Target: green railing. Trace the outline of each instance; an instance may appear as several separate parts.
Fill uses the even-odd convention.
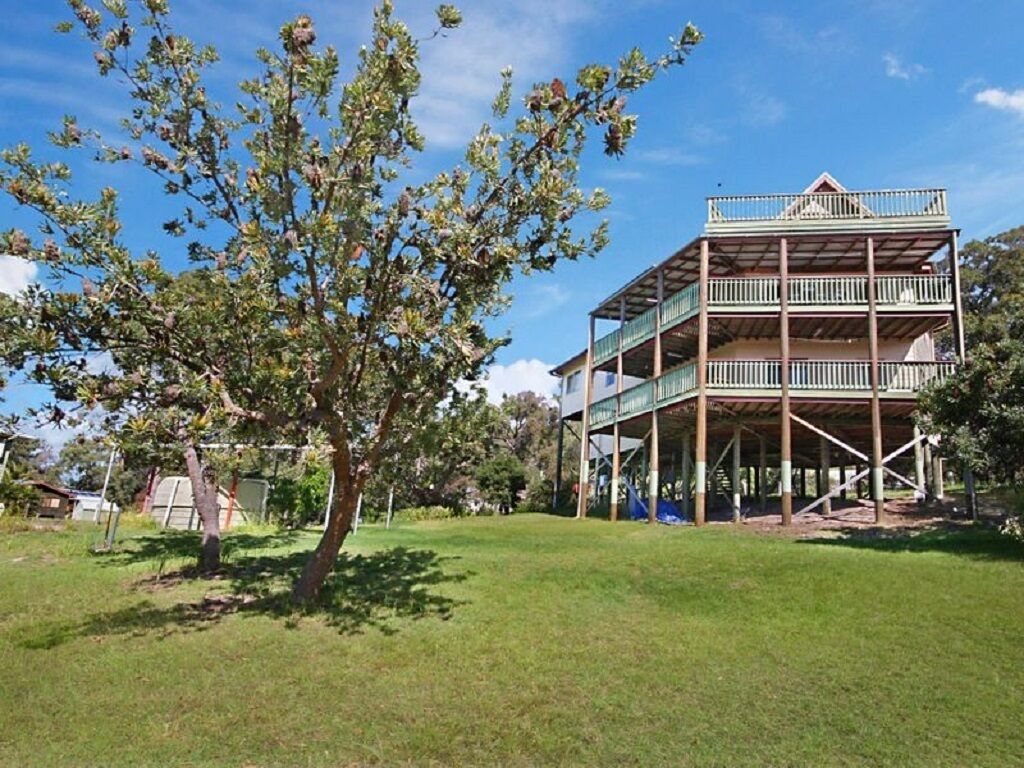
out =
[[[697,363],[690,363],[665,372],[657,381],[657,401],[660,406],[681,398],[691,390],[695,389],[697,385]]]
[[[624,348],[632,347],[649,339],[654,335],[656,320],[656,307],[652,307],[623,325],[622,331],[623,343]]]
[[[666,328],[683,321],[696,314],[699,309],[699,284],[695,283],[688,286],[667,299],[662,303],[661,318],[662,328]]]
[[[867,276],[801,276],[789,278],[789,304],[797,311],[802,307],[867,305]],[[882,306],[922,306],[952,303],[952,286],[950,278],[944,275],[888,275],[878,277],[876,283],[878,304]],[[711,310],[744,307],[776,309],[779,305],[780,278],[768,277],[715,278],[709,281],[709,306]],[[597,366],[618,355],[620,334],[624,353],[654,337],[657,308],[652,307],[619,328],[595,341],[594,361]],[[693,317],[699,310],[699,284],[693,283],[667,299],[661,304],[661,326],[665,329]]]
[[[657,379],[648,380],[617,395],[606,398],[591,405],[590,414],[591,429],[595,429],[651,411],[655,406],[664,407],[692,395],[697,389],[696,363],[689,363],[667,371]],[[790,362],[790,389],[797,395],[808,392],[860,392],[867,394],[871,392],[870,362],[862,360],[800,360]],[[776,360],[709,360],[707,375],[707,386],[710,393],[721,390],[778,393],[781,383],[781,362]],[[915,394],[931,383],[944,380],[954,371],[953,362],[880,361],[879,366],[879,390],[884,393]]]
[[[943,381],[952,374],[955,368],[955,364],[951,362],[879,362],[879,383],[880,389],[890,392],[918,392],[930,383]]]
[[[650,411],[654,403],[655,380],[648,380],[623,392],[620,396],[620,402],[619,415],[620,419],[625,419],[637,414]]]
[[[619,339],[620,333],[618,329],[596,340],[594,344],[594,364],[598,365],[614,357],[618,354]]]
[[[617,415],[617,403],[618,399],[617,395],[602,399],[592,404],[590,408],[590,429],[596,429],[605,426],[610,423],[614,423]]]

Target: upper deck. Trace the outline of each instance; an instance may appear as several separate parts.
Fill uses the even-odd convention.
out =
[[[706,235],[729,235],[847,231],[887,231],[945,229],[951,224],[947,206],[946,190],[937,188],[860,191],[820,187],[816,190],[798,193],[723,196],[707,197],[707,219],[704,230]]]

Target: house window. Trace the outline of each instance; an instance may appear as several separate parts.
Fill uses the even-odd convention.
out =
[[[578,391],[580,387],[581,373],[580,371],[576,371],[568,376],[566,380],[566,394],[570,394]]]
[[[609,387],[614,386],[616,374],[613,372],[605,372],[604,377],[604,386]]]

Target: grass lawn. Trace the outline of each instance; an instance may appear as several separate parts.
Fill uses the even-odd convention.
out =
[[[987,528],[807,541],[715,526],[700,530],[522,516],[363,528],[347,545],[342,577],[322,613],[290,614],[275,592],[315,540],[315,534],[236,533],[227,538],[228,576],[213,582],[180,581],[172,575],[196,543],[192,535],[132,531],[121,554],[89,555],[93,529],[0,533],[0,765],[466,765],[1020,765],[1024,763],[1024,565],[1020,550]]]

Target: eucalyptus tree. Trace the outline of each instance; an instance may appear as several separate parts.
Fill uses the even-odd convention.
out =
[[[232,365],[196,372],[197,389],[226,419],[267,429],[323,429],[331,448],[337,487],[330,522],[293,589],[298,601],[317,596],[349,529],[359,493],[377,466],[396,424],[414,424],[451,393],[456,381],[477,379],[504,340],[487,333],[485,321],[505,307],[504,288],[515,274],[549,270],[559,261],[596,253],[607,244],[607,227],[592,215],[610,202],[602,189],[583,190],[578,172],[588,138],[599,133],[607,155],[620,156],[636,130],[638,117],[626,111],[626,98],[664,70],[681,65],[702,36],[691,24],[655,59],[633,48],[613,66],[587,64],[568,83],[558,78],[534,85],[513,111],[511,70],[504,69],[494,103],[494,123],[481,126],[458,163],[422,182],[413,162],[426,143],[413,117],[421,79],[418,41],[387,0],[374,10],[371,40],[356,55],[352,75],[342,83],[336,49],[318,46],[314,21],[304,14],[281,26],[277,50],[259,50],[259,64],[233,108],[222,107],[208,92],[205,81],[218,55],[173,31],[167,0],[104,0],[102,8],[68,0],[76,18],[62,29],[80,29],[92,44],[99,72],[124,82],[132,112],[123,125],[132,139],[120,147],[68,119],[55,141],[68,149],[89,145],[103,161],[142,163],[181,207],[163,226],[199,264],[206,264],[223,299],[204,319],[204,334],[247,340],[254,363],[248,372]],[[41,243],[18,231],[6,234],[7,249],[56,266],[82,263],[106,298],[133,285],[144,295],[160,274],[151,257],[133,257],[119,239],[117,195],[108,189],[95,204],[81,204],[66,197],[67,167],[34,161],[25,147],[8,152],[0,186],[49,221]],[[462,22],[456,7],[440,5],[431,44],[438,44]]]

